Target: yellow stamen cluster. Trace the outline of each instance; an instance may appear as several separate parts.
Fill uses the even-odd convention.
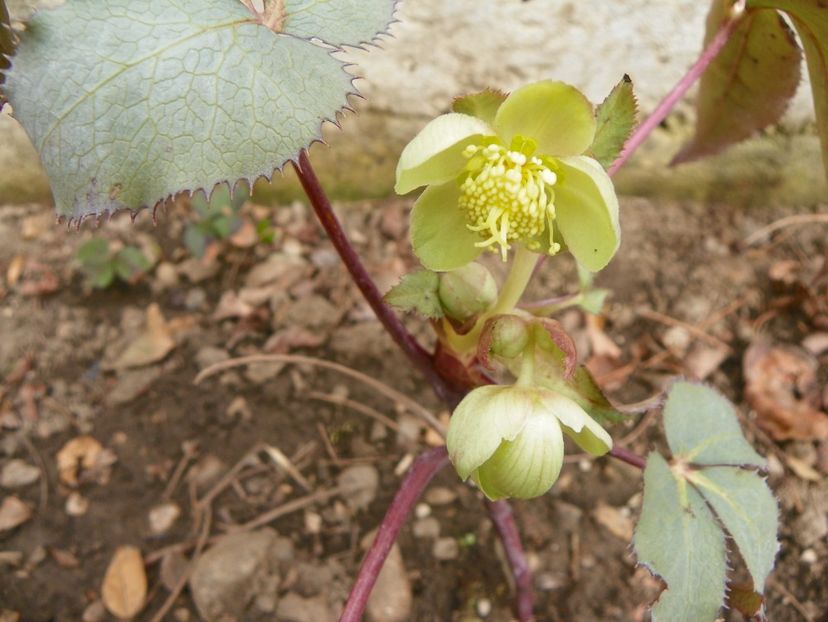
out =
[[[532,250],[540,249],[539,235],[548,230],[550,255],[556,253],[561,247],[553,242],[553,222],[555,215],[553,187],[557,180],[557,176],[544,160],[521,151],[514,151],[497,144],[467,146],[463,154],[469,160],[460,190],[459,206],[465,213],[469,229],[480,234],[483,240],[475,245],[497,251],[497,246],[504,262],[512,242],[519,241]]]

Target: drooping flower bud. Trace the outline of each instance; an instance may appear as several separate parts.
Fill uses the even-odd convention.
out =
[[[456,409],[450,421],[447,442],[449,455],[460,477],[465,480],[471,477],[487,497],[493,500],[510,497],[531,498],[544,494],[558,478],[563,462],[564,449],[562,432],[567,434],[583,449],[595,455],[604,455],[612,446],[612,438],[576,402],[564,396],[539,387],[520,385],[479,387],[468,394]]]
[[[496,281],[487,268],[478,263],[473,262],[464,266],[441,275],[438,295],[442,306],[447,316],[459,322],[464,322],[484,312],[492,306],[497,299],[498,291]]]

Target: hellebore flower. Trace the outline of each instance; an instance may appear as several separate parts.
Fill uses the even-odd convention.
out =
[[[447,446],[450,458],[461,478],[465,480],[471,477],[490,500],[512,497],[526,499],[540,496],[550,489],[558,477],[563,463],[564,445],[562,432],[567,434],[584,450],[594,455],[602,455],[612,448],[612,440],[608,433],[573,400],[543,388],[516,384],[507,386],[490,385],[475,389],[466,396],[456,409],[450,421],[447,439]]]
[[[556,254],[564,244],[584,267],[595,272],[606,266],[619,245],[618,202],[610,179],[597,161],[582,155],[593,142],[596,126],[592,105],[578,90],[561,82],[543,81],[523,86],[492,106],[481,106],[475,115],[454,112],[434,118],[404,149],[397,167],[396,191],[402,194],[422,186],[428,186],[415,204],[411,224],[412,248],[426,268],[439,271],[455,269],[475,259],[485,248],[499,253],[505,262],[512,246],[519,243],[535,253]]]

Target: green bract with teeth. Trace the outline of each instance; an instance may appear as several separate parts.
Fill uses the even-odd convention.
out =
[[[490,500],[510,497],[527,499],[539,496],[548,491],[558,478],[563,462],[564,450],[563,433],[567,434],[584,450],[594,455],[603,455],[612,448],[612,441],[608,433],[571,399],[543,388],[523,384],[479,387],[468,394],[455,410],[449,425],[447,444],[449,455],[460,477],[465,480],[471,477]]]
[[[534,252],[553,255],[565,245],[585,268],[594,271],[602,269],[613,256],[619,245],[618,204],[612,183],[602,167],[594,159],[581,155],[592,144],[596,126],[592,105],[578,90],[561,82],[543,81],[524,86],[506,97],[493,115],[481,113],[481,118],[455,111],[432,120],[405,148],[398,163],[396,190],[402,194],[422,186],[428,186],[415,204],[411,225],[412,245],[423,266],[439,271],[455,269],[474,260],[484,249],[498,252],[505,262],[509,250],[517,243]]]

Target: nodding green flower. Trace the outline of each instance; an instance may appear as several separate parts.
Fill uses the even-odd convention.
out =
[[[462,479],[472,478],[488,498],[494,500],[511,497],[526,499],[540,496],[550,489],[557,479],[563,463],[564,449],[563,433],[567,434],[584,450],[594,455],[602,455],[612,448],[612,440],[608,433],[573,400],[543,388],[518,384],[506,386],[486,386],[475,389],[466,396],[456,409],[450,421],[447,439],[447,447],[452,463]]]
[[[404,149],[397,167],[396,191],[401,194],[422,186],[428,186],[415,204],[411,225],[412,244],[423,265],[432,270],[451,270],[467,264],[486,249],[499,253],[505,262],[512,246],[519,243],[531,251],[553,255],[565,245],[583,266],[594,272],[606,266],[619,245],[618,202],[610,179],[597,161],[582,155],[593,142],[596,126],[592,105],[577,89],[560,82],[544,81],[524,86],[503,99],[490,92],[460,100],[472,114],[453,112],[434,118]],[[481,105],[473,98],[486,95]]]

